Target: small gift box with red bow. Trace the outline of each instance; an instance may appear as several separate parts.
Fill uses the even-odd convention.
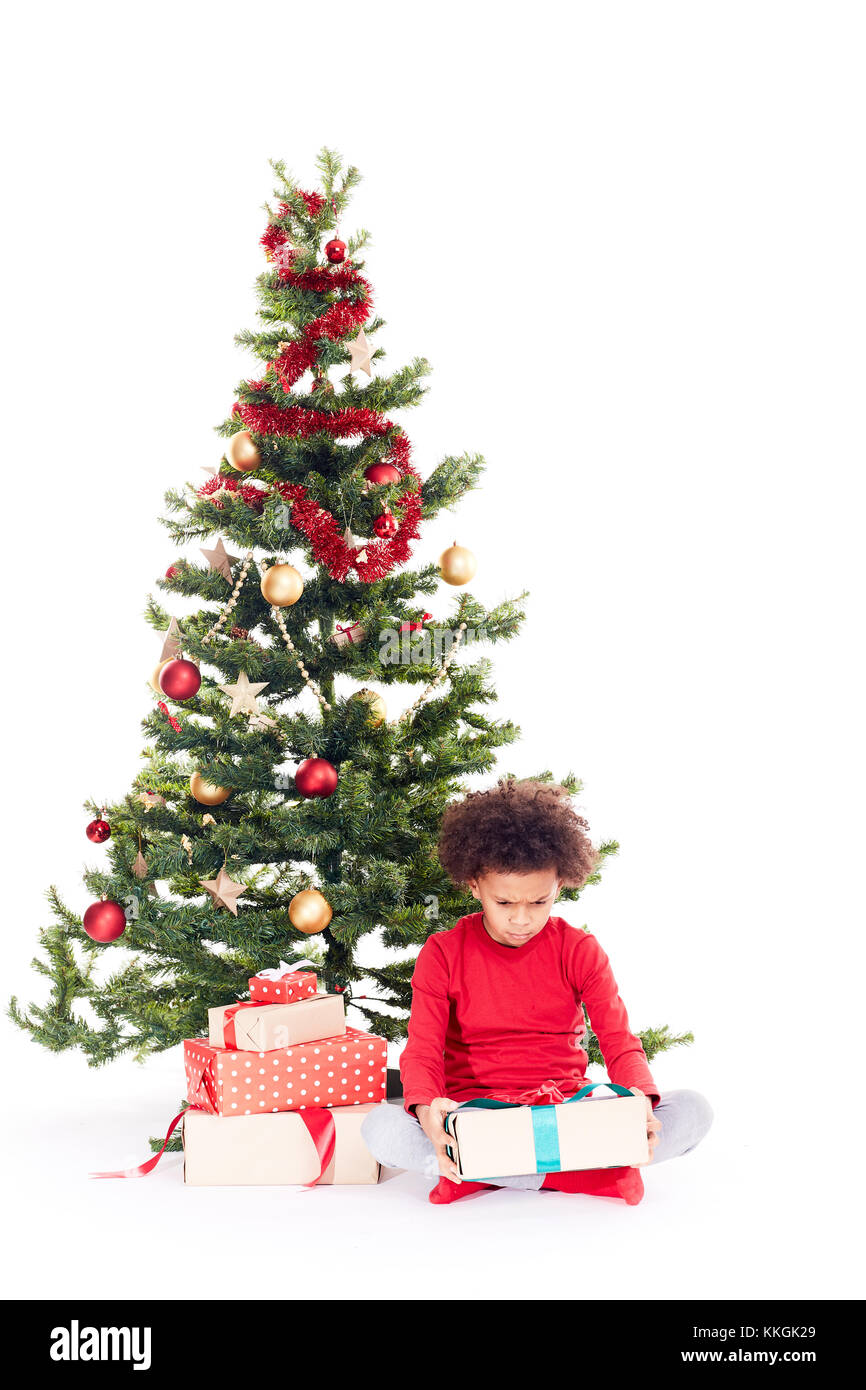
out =
[[[260,1004],[256,1000],[208,1009],[209,1041],[212,1046],[249,1051],[267,1051],[326,1037],[336,1037],[346,1032],[344,996],[323,994],[298,1000],[289,1004]]]
[[[360,644],[366,636],[366,630],[359,621],[347,626],[337,625],[336,631],[331,635],[329,640],[339,647]]]
[[[386,1040],[347,1025],[345,1033],[278,1049],[253,1052],[213,1046],[206,1038],[185,1040],[184,1051],[188,1101],[210,1113],[230,1117],[321,1107],[325,1108],[377,1103],[386,1100],[387,1048]]]
[[[311,970],[304,971],[304,967],[312,967],[312,962],[305,960],[290,965],[281,961],[278,967],[259,971],[255,976],[249,979],[249,985],[251,1000],[266,1004],[282,1003],[288,1004],[317,995],[317,975]]]
[[[424,611],[420,621],[402,621],[399,629],[400,633],[411,632],[423,629],[425,623],[432,618],[432,614]]]

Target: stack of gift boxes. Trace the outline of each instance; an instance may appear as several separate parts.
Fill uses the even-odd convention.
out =
[[[209,1009],[209,1037],[184,1041],[184,1056],[190,1107],[183,1116],[184,1180],[191,1185],[376,1183],[380,1169],[361,1138],[360,1125],[373,1106],[386,1102],[387,1041],[346,1024],[343,996],[317,993],[317,975],[303,962],[262,972],[250,979],[250,1001]]]

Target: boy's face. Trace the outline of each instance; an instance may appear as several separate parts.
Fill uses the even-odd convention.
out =
[[[468,882],[469,888],[482,905],[484,924],[492,938],[501,944],[513,947],[523,946],[545,927],[561,886],[554,867],[522,874],[499,872],[487,872]]]

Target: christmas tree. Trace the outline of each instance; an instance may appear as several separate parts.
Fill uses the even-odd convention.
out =
[[[142,1057],[207,1031],[207,1007],[246,996],[248,978],[261,969],[312,958],[324,989],[343,992],[373,1032],[392,1040],[404,1035],[414,957],[428,935],[475,908],[474,899],[447,879],[436,857],[442,810],[520,731],[489,711],[496,698],[489,661],[472,650],[514,637],[522,619],[521,596],[487,610],[464,589],[476,566],[471,552],[455,543],[435,565],[411,569],[412,548],[424,523],[477,484],[484,460],[475,455],[446,458],[422,480],[411,460],[411,443],[393,414],[419,404],[429,368],[420,358],[387,375],[363,259],[364,230],[343,242],[338,229],[359,172],[327,149],[317,159],[323,191],[302,191],[279,161],[271,163],[279,183],[262,242],[268,266],[257,280],[262,326],[235,339],[261,362],[259,379],[242,382],[221,434],[226,452],[206,483],[167,493],[165,523],[175,543],[194,552],[171,565],[159,588],[203,605],[178,620],[168,605],[150,598],[146,616],[162,639],[141,773],[124,799],[107,807],[88,801],[90,839],[105,846],[103,863],[83,876],[93,903],[82,919],[51,889],[54,922],[39,933],[43,952],[33,966],[52,983],[47,1004],[10,1005],[10,1016],[49,1049],[80,1048],[94,1066],[128,1052]],[[368,684],[411,687],[412,703],[396,718]],[[648,1057],[688,1038],[661,1028],[640,1034]],[[359,964],[358,944],[378,930],[387,964]],[[114,940],[124,950],[118,962],[104,956]],[[569,775],[559,779],[574,793],[581,784]],[[602,1060],[591,1035],[589,1058]],[[600,845],[602,860],[618,846]]]

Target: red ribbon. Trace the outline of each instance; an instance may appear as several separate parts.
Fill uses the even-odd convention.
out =
[[[495,1092],[489,1093],[488,1098],[523,1105],[561,1104],[565,1102],[567,1098],[554,1081],[548,1080],[532,1090],[528,1090],[518,1094],[503,1092]]]
[[[432,618],[432,613],[424,612],[420,621],[413,622],[407,621],[402,622],[399,629],[401,633],[414,631],[423,628],[424,624]]]
[[[312,1188],[319,1182],[334,1156],[336,1143],[335,1125],[332,1110],[325,1108],[313,1108],[299,1113],[314,1143],[320,1164],[319,1174],[311,1183],[304,1185],[308,1188]]]
[[[181,725],[179,721],[170,714],[166,705],[163,701],[159,701],[158,706],[168,720],[169,723],[176,732],[181,732]]]
[[[230,1049],[235,1049],[237,1045],[234,1017],[239,1010],[253,1007],[260,1008],[268,1006],[259,1001],[253,1001],[240,1002],[235,1005],[226,1007],[223,1018],[223,1047]]]
[[[331,1109],[311,1109],[298,1113],[314,1143],[319,1163],[319,1172],[312,1182],[302,1185],[310,1190],[319,1183],[334,1156],[336,1140],[335,1125]],[[177,1124],[189,1110],[205,1111],[203,1106],[192,1104],[177,1114],[171,1122],[161,1149],[148,1160],[133,1169],[96,1172],[87,1175],[92,1178],[131,1178],[145,1176],[153,1170],[159,1161]]]
[[[336,626],[339,633],[347,636],[350,643],[354,644],[355,639],[352,635],[353,631],[361,625],[357,623],[349,625],[342,625],[338,623]]]
[[[319,1171],[313,1181],[303,1186],[310,1190],[319,1183],[334,1156],[336,1141],[336,1134],[332,1111],[328,1108],[311,1108],[297,1112],[314,1143],[319,1161]],[[125,1178],[145,1176],[153,1170],[159,1161],[177,1124],[190,1109],[207,1113],[206,1107],[193,1102],[172,1119],[160,1150],[148,1160],[132,1169],[89,1173],[90,1178]],[[203,1066],[194,1090],[196,1095],[204,1088],[214,1112],[217,1108],[212,1082]],[[251,1007],[248,1003],[236,1007]],[[219,1117],[224,1120],[231,1117]]]
[[[188,1109],[203,1111],[204,1107],[197,1105],[191,1105],[177,1114],[171,1122],[161,1149],[147,1161],[132,1169],[98,1172],[92,1172],[88,1176],[92,1178],[121,1178],[145,1176],[152,1171],[164,1153],[170,1137],[176,1126]]]

